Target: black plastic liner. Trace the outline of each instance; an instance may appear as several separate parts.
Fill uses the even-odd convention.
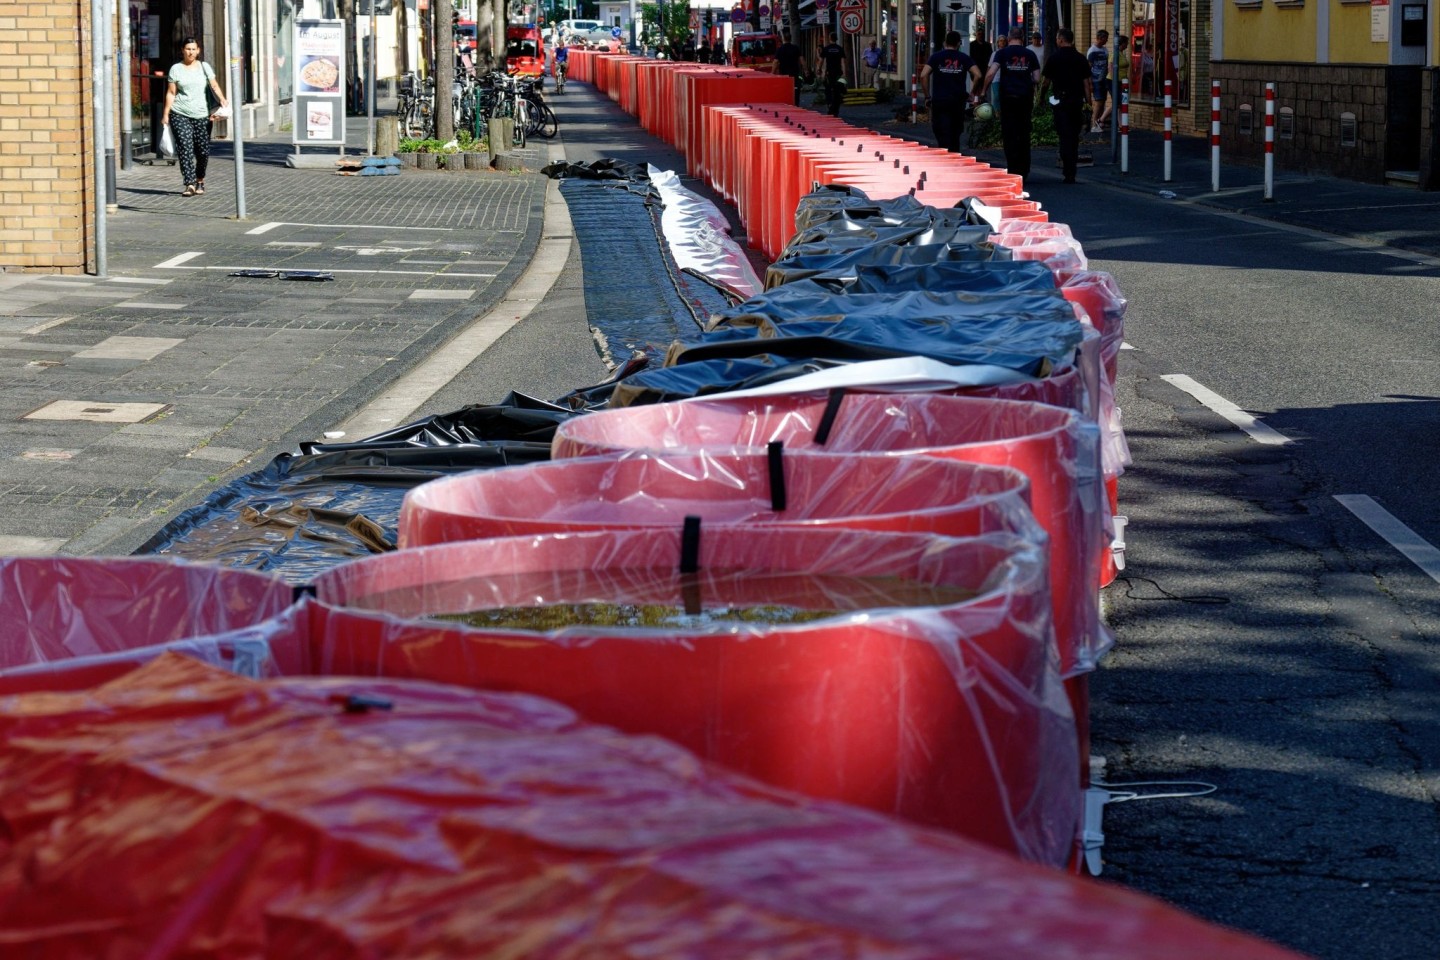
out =
[[[661,350],[673,340],[694,335],[711,312],[728,307],[731,301],[711,285],[678,269],[668,251],[659,226],[660,203],[657,195],[616,189],[604,180],[566,180],[561,187],[583,256],[585,308],[603,360],[613,366],[636,351]]]
[[[352,444],[304,444],[304,455],[282,454],[265,467],[219,488],[203,503],[179,515],[135,552],[142,554],[165,554],[240,568],[272,572],[297,585],[349,559],[395,549],[400,508],[407,491],[425,482],[452,473],[548,460],[555,428],[573,412],[513,394],[503,405],[469,407],[454,413],[429,417]]]
[[[677,366],[649,369],[629,377],[611,387],[607,405],[613,407],[637,406],[720,394],[770,385],[837,366],[849,361],[815,358],[801,360],[770,354],[757,354],[740,359],[720,359],[687,363]]]
[[[551,179],[621,180],[649,184],[648,170],[645,166],[618,159],[602,158],[588,163],[564,162],[556,162],[543,167],[540,172]]]

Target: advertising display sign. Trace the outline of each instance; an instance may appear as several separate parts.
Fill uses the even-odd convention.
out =
[[[294,64],[294,111],[292,141],[297,145],[343,145],[345,141],[344,79],[346,74],[345,21],[337,20],[300,20],[295,23]]]

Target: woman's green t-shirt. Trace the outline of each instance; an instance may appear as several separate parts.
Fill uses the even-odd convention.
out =
[[[198,60],[193,65],[187,66],[182,62],[175,63],[169,70],[168,81],[176,85],[177,92],[171,108],[173,112],[192,119],[206,119],[211,113],[205,91],[213,74],[208,64]]]

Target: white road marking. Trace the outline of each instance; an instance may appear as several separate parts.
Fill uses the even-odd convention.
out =
[[[495,278],[495,273],[465,273],[446,271],[422,271],[367,269],[345,269],[324,267],[319,269],[324,273],[341,274],[391,275],[432,277],[466,277]],[[226,266],[182,266],[174,269],[189,270],[234,272],[244,270],[270,270],[282,272],[298,269],[294,266],[246,266],[228,265]]]
[[[108,282],[119,283],[150,285],[164,285],[172,281],[168,279],[134,278],[118,277],[110,277]]]
[[[426,227],[410,227],[390,225],[310,223],[289,222],[270,222],[246,232],[247,236],[262,234],[281,226],[290,226],[320,228],[325,229],[362,229],[454,232],[454,228]]]
[[[160,269],[176,268],[190,260],[203,255],[204,251],[192,251],[177,255],[156,265],[155,268]]]
[[[177,310],[182,309],[188,305],[183,303],[147,302],[137,301],[128,301],[114,304],[112,309],[135,309],[158,310]]]
[[[1132,345],[1127,342],[1122,341],[1121,350],[1132,350],[1136,349]]]
[[[22,334],[28,336],[36,335],[67,322],[73,319],[73,317],[58,317],[23,330]]]
[[[433,290],[414,290],[408,299],[425,300],[467,300],[474,295],[475,290],[456,290],[437,289]]]
[[[1440,584],[1440,551],[1367,495],[1335,495],[1334,499],[1349,510],[1373,531],[1412,562],[1436,582]]]
[[[292,241],[272,241],[265,244],[268,247],[301,248],[313,248],[320,247],[321,243],[317,241],[310,242]]]
[[[1246,433],[1259,443],[1274,445],[1290,444],[1292,440],[1273,428],[1268,426],[1244,410],[1185,375],[1162,375],[1162,379],[1194,397],[1207,407]]]

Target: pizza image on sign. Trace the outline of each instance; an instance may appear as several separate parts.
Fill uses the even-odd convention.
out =
[[[332,93],[339,93],[339,67],[334,60],[323,57],[313,57],[302,63],[298,74],[301,85],[307,92]]]

